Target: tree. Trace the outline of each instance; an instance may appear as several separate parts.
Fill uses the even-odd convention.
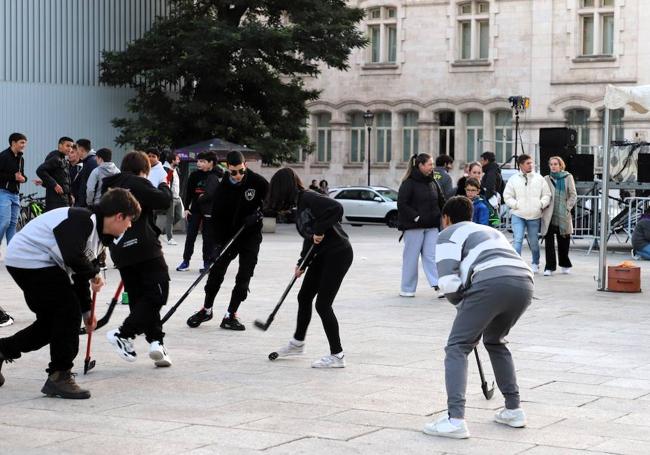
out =
[[[321,64],[344,71],[348,68],[347,60],[352,49],[365,46],[367,41],[356,25],[363,17],[363,10],[346,6],[345,0],[170,0],[171,10],[169,16],[157,18],[151,29],[121,52],[104,52],[101,68],[101,81],[112,86],[128,86],[135,89],[135,96],[126,104],[131,117],[114,119],[112,124],[121,132],[115,141],[121,145],[130,144],[137,147],[164,146],[181,146],[216,137],[253,147],[261,151],[266,162],[290,159],[297,147],[308,143],[302,127],[308,114],[305,103],[318,98],[320,92],[305,88],[302,77],[320,75]]]

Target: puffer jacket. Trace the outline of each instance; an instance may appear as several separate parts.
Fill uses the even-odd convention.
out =
[[[510,209],[511,213],[526,220],[540,219],[542,216],[542,210],[548,206],[551,200],[551,191],[547,183],[541,175],[534,172],[526,174],[519,172],[508,180],[504,193],[504,201]]]
[[[398,209],[399,230],[439,228],[441,219],[440,203],[439,199],[444,197],[440,195],[438,189],[440,187],[434,184],[433,177],[424,175],[417,169],[413,169],[409,177],[403,181],[399,188],[397,205]]]

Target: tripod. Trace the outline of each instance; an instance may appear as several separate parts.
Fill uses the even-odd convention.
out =
[[[523,143],[523,141],[519,141],[519,121],[520,111],[518,106],[513,106],[515,113],[515,131],[514,152],[501,166],[503,169],[510,161],[514,160],[514,167],[519,170],[519,165],[517,161],[518,157],[518,143],[521,147],[522,154],[525,153]]]

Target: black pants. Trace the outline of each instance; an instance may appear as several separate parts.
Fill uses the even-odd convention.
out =
[[[250,281],[253,276],[259,253],[260,245],[262,239],[261,234],[257,233],[255,235],[239,239],[231,246],[211,269],[208,278],[205,288],[205,297],[204,308],[211,308],[222,284],[229,265],[239,255],[239,268],[235,280],[235,285],[232,291],[229,306],[227,311],[231,314],[236,313],[240,305],[247,297]]]
[[[163,258],[156,259],[126,267],[120,268],[121,277],[124,283],[124,290],[128,293],[130,313],[120,328],[120,336],[131,338],[144,333],[148,343],[155,341],[162,342],[164,337],[160,315],[160,310],[167,302],[169,290],[169,277],[166,265]]]
[[[338,322],[333,310],[332,306],[341,284],[353,260],[353,252],[349,243],[345,242],[344,246],[318,252],[306,271],[302,285],[298,295],[298,312],[296,330],[294,336],[296,340],[304,341],[312,314],[312,302],[316,296],[316,310],[320,317],[328,340],[331,354],[338,354],[343,350],[341,345]]]
[[[184,261],[189,262],[193,254],[195,242],[199,232],[201,229],[203,240],[203,246],[202,250],[204,263],[210,260],[214,247],[214,237],[211,219],[210,217],[206,217],[198,213],[189,214],[187,225],[186,234],[186,238],[183,256]]]
[[[559,227],[555,225],[550,225],[547,233],[545,236],[545,253],[546,259],[545,270],[555,271],[557,267],[555,247],[555,239],[557,236],[558,254],[558,260],[560,267],[569,268],[573,266],[569,258],[570,239],[570,235],[564,236],[560,234]]]
[[[21,357],[21,353],[35,351],[49,344],[51,361],[47,370],[50,373],[57,371],[66,371],[71,369],[79,348],[79,329],[82,320],[79,299],[67,274],[59,266],[37,269],[27,269],[8,267],[7,269],[14,280],[23,291],[26,303],[30,310],[36,314],[36,321],[29,326],[7,338],[0,339],[0,351],[3,355],[12,359]]]

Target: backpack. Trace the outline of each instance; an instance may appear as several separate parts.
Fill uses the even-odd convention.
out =
[[[491,227],[497,228],[501,226],[501,218],[498,209],[494,207],[482,196],[480,196],[483,201],[488,208],[489,212],[489,216],[488,223]]]

